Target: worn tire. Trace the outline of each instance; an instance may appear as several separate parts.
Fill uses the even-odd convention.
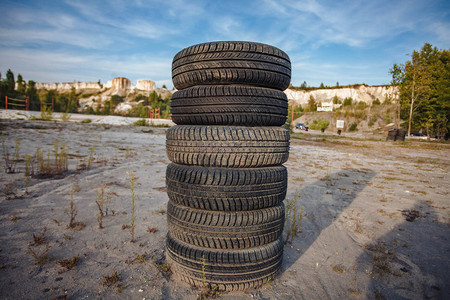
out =
[[[180,241],[172,237],[169,232],[167,239],[167,260],[171,267],[175,276],[186,282],[197,287],[204,287],[205,284],[210,287],[218,287],[219,290],[226,291],[244,290],[261,286],[276,275],[280,269],[282,261],[283,249],[284,245],[281,238],[265,246],[241,250],[214,250],[193,246]]]
[[[169,164],[166,173],[166,183],[168,196],[174,203],[198,209],[220,211],[246,211],[266,208],[278,205],[284,200],[286,194],[287,184],[287,169],[283,166],[279,166],[263,168],[251,168],[247,169],[243,168],[236,169],[224,168],[209,168],[194,166],[188,166],[173,164]]]
[[[286,129],[279,127],[250,127],[228,126],[210,126],[178,125],[167,130],[166,139],[166,149],[169,160],[178,164],[212,167],[245,168],[261,167],[279,165],[287,161],[289,153],[289,133]]]
[[[244,249],[261,246],[272,242],[278,239],[281,235],[283,230],[285,213],[283,203],[272,207],[258,210],[229,212],[221,212],[195,209],[175,204],[169,200],[167,211],[168,226],[170,234],[179,240],[189,244],[205,248],[222,249]]]
[[[198,85],[223,85],[234,84],[258,86],[284,90],[289,86],[291,74],[291,65],[290,60],[287,54],[278,48],[260,43],[232,41],[221,41],[200,44],[188,47],[177,53],[173,59],[172,68],[172,78],[174,86],[179,90]]]
[[[238,86],[222,86],[201,86],[193,87],[175,92],[172,97],[171,105],[172,121],[179,125],[230,125],[253,126],[281,126],[285,123],[288,112],[288,103],[286,94],[281,91],[266,88]]]

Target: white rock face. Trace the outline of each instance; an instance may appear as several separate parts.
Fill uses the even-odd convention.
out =
[[[102,86],[97,82],[74,82],[52,83],[44,83],[36,82],[35,85],[36,89],[56,90],[60,92],[69,92],[72,88],[72,86],[76,90],[101,90]]]
[[[148,80],[137,80],[137,85],[136,83],[135,89],[139,90],[148,91],[152,91],[156,90],[156,85],[154,81]]]
[[[284,91],[289,101],[293,100],[297,104],[308,104],[311,94],[317,102],[331,102],[336,95],[341,101],[350,96],[355,101],[361,101],[370,104],[377,98],[383,103],[387,97],[394,97],[396,89],[391,86],[374,86],[360,85],[356,87],[352,87],[329,89],[322,89],[306,91],[300,90],[288,89]]]

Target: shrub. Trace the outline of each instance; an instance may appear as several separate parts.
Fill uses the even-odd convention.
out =
[[[133,123],[134,126],[149,126],[149,124],[147,120],[145,119],[141,119]]]
[[[313,121],[313,123],[309,124],[310,129],[314,130],[318,130],[325,129],[329,126],[329,121],[324,118],[320,117]]]
[[[351,124],[349,128],[350,133],[351,132],[358,131],[357,124],[356,122],[355,122]]]
[[[369,128],[370,127],[374,125],[377,120],[377,116],[375,115],[373,115],[370,119],[368,123]]]
[[[372,103],[373,107],[375,105],[380,105],[381,103],[379,99],[377,97]]]
[[[347,97],[344,99],[343,106],[351,106],[353,102],[353,99],[351,97]]]
[[[366,108],[366,103],[362,101],[361,101],[359,102],[358,102],[356,106],[358,108],[356,109],[362,110]]]

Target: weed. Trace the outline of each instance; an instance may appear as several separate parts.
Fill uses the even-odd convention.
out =
[[[52,112],[50,107],[44,105],[42,109],[41,114],[39,120],[46,121],[51,121],[52,119]]]
[[[27,195],[28,193],[28,189],[29,185],[30,177],[32,174],[31,170],[30,169],[32,166],[32,156],[28,154],[26,156],[26,160],[25,177],[26,189],[25,191]]]
[[[42,245],[44,247],[38,246],[32,247],[34,246],[29,245],[28,249],[30,254],[32,255],[35,261],[35,264],[41,266],[46,264],[50,262],[51,260],[49,256],[49,242],[47,242]]]
[[[396,258],[394,250],[387,247],[387,245],[383,242],[379,241],[372,244],[365,245],[364,248],[369,251],[372,263],[372,274],[382,277],[388,274],[394,274],[391,268],[391,264]]]
[[[160,210],[155,211],[155,214],[160,215],[164,215],[166,212],[166,210],[162,209],[158,209]]]
[[[347,271],[345,267],[340,264],[336,265],[331,266],[331,268],[334,272],[339,273],[341,274],[346,272]]]
[[[358,290],[356,290],[354,289],[350,288],[346,291],[350,294],[356,296],[360,295],[362,293]]]
[[[90,169],[91,164],[93,160],[93,157],[95,149],[96,144],[94,143],[90,149],[90,152],[87,165],[87,169]]]
[[[135,257],[132,259],[128,259],[125,261],[127,264],[138,263],[146,263],[148,260],[147,254],[146,253],[139,255],[140,254],[135,254]]]
[[[43,230],[40,235],[35,235],[33,232],[33,242],[29,244],[28,248],[29,252],[33,257],[35,261],[35,264],[41,266],[49,262],[50,262],[49,251],[49,243],[45,237],[45,233],[47,229],[45,226]]]
[[[75,193],[80,191],[80,187],[78,185],[74,185],[71,191],[69,207],[69,209],[65,209],[64,211],[69,217],[70,218],[69,223],[67,226],[68,229],[76,230],[80,230],[84,228],[85,226],[86,225],[82,222],[75,222],[75,218],[78,212],[75,205],[74,200],[74,195]]]
[[[13,199],[17,197],[16,193],[17,191],[17,187],[15,181],[11,181],[11,182],[5,184],[3,188],[3,191],[6,197],[6,199]]]
[[[158,229],[157,228],[149,227],[148,227],[146,231],[149,233],[154,233],[158,231]]]
[[[84,119],[80,122],[83,123],[90,123],[93,121],[90,119]]]
[[[97,220],[99,225],[99,229],[101,229],[103,228],[103,224],[102,222],[103,218],[106,214],[105,209],[107,212],[107,208],[105,206],[105,192],[106,184],[102,184],[100,187],[100,190],[96,190],[97,198],[96,203],[98,207]]]
[[[67,113],[69,112],[64,112],[61,116],[61,120],[64,122],[68,122],[71,117],[71,114]]]
[[[2,133],[2,146],[3,158],[5,162],[5,172],[8,173],[15,173],[15,169],[17,161],[19,161],[20,157],[19,156],[20,140],[18,139],[15,140],[15,145],[14,154],[12,158],[10,158],[10,154],[9,153],[8,148],[5,144],[5,136],[3,132]]]
[[[12,216],[11,216],[9,220],[13,222],[14,222],[21,219],[21,217],[14,215]]]
[[[102,276],[103,278],[103,286],[105,286],[109,287],[113,285],[120,284],[121,278],[117,271],[115,271],[109,275]]]
[[[50,157],[50,151],[47,151],[47,160],[45,160],[44,153],[39,146],[36,150],[36,154],[35,155],[37,160],[38,168],[37,176],[41,178],[46,178],[58,175],[61,175],[68,171],[68,157],[67,150],[65,144],[59,147],[59,143],[57,138],[54,143],[54,160],[52,164]]]
[[[135,214],[136,210],[135,203],[136,196],[135,195],[135,173],[133,172],[129,172],[129,176],[131,195],[131,225],[130,229],[131,237],[131,241],[133,244],[135,237],[134,238],[135,229],[135,224],[136,218]]]
[[[67,270],[71,270],[76,269],[78,263],[80,259],[80,257],[79,256],[75,256],[69,259],[65,259],[67,258],[58,261],[57,263],[62,267],[66,269]]]
[[[304,209],[303,205],[300,209],[300,212],[298,212],[297,203],[299,196],[294,194],[294,200],[287,199],[285,224],[287,228],[287,232],[285,240],[285,244],[288,243],[292,243],[293,238],[298,235],[301,231],[303,218]]]
[[[200,294],[197,299],[200,300],[205,300],[207,299],[219,297],[220,295],[218,286],[212,286],[206,282],[206,274],[205,269],[206,265],[204,256],[203,258],[202,256],[202,282],[203,288]]]
[[[33,233],[33,243],[30,243],[30,246],[34,246],[41,245],[47,242],[45,235],[45,233],[47,230],[47,229],[45,226],[41,234],[39,235],[38,236]]]
[[[149,126],[149,122],[145,119],[141,119],[133,123],[134,126]]]

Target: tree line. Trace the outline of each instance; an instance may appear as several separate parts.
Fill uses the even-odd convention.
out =
[[[99,92],[95,94],[84,94],[76,91],[73,86],[70,92],[62,93],[55,90],[36,90],[35,83],[32,79],[25,83],[21,74],[18,74],[16,81],[13,72],[8,68],[5,79],[0,75],[0,107],[5,109],[5,97],[21,100],[29,99],[29,110],[38,111],[42,109],[52,109],[56,112],[71,113],[75,113],[80,112],[90,114],[109,115],[114,114],[118,115],[125,114],[128,116],[144,118],[148,116],[148,112],[149,108],[154,109],[159,107],[162,118],[170,118],[170,96],[163,99],[159,94],[154,91],[147,96],[140,94],[134,96],[131,100],[134,104],[131,109],[125,113],[115,112],[116,107],[126,99],[118,95],[113,95],[106,101],[102,100]],[[79,99],[93,97],[93,103],[81,109],[79,103]],[[14,107],[14,100],[8,103],[9,108],[16,109],[20,107]],[[19,108],[25,109],[23,106]]]
[[[400,64],[394,64],[390,71],[392,78],[391,84],[398,87],[397,103],[398,107],[398,114],[400,118],[405,121],[402,126],[408,130],[408,134],[415,131],[421,131],[432,137],[443,138],[447,136],[450,130],[449,120],[450,116],[450,51],[445,49],[439,49],[426,42],[419,52],[415,50],[410,54],[410,60]]]

